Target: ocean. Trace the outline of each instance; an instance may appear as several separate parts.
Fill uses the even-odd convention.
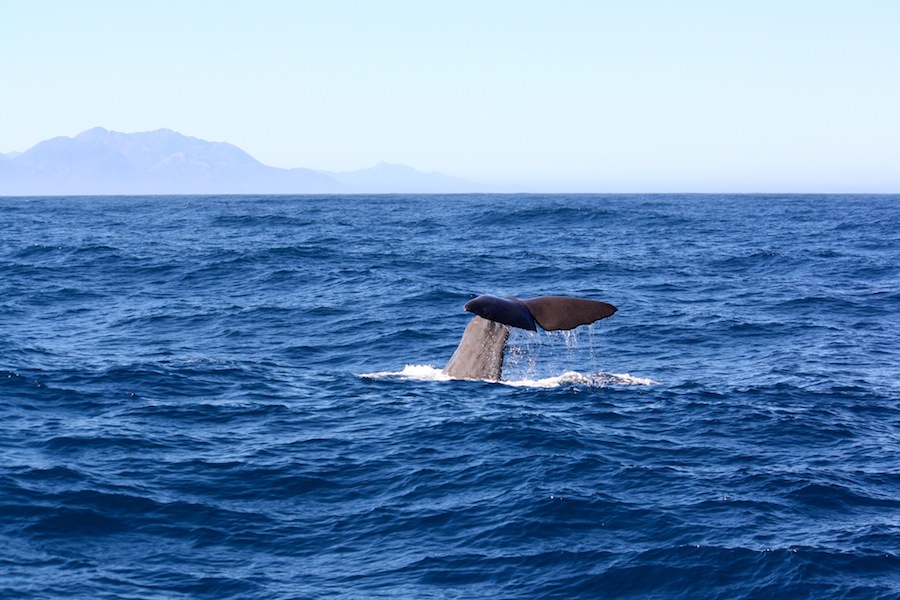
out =
[[[900,196],[742,195],[387,195],[1,198],[0,207],[0,598],[178,599],[419,598],[897,599],[900,588]],[[619,309],[611,318],[569,332],[513,331],[502,382],[448,380],[441,372],[471,316],[461,306],[481,293],[508,296],[564,295],[606,301]]]

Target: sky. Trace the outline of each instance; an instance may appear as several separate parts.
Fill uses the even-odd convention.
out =
[[[73,136],[96,125],[126,133],[166,128],[203,139],[233,143],[267,165],[348,172],[386,161],[523,191],[597,192],[900,192],[900,0],[628,0],[414,0],[132,0],[0,0],[0,153],[24,150],[54,136]]]

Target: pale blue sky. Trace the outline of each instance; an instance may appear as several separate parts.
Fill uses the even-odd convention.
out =
[[[0,0],[0,152],[22,151],[47,137],[72,136],[95,125],[126,132],[167,128],[204,139],[234,143],[268,165],[341,171],[359,169],[383,160],[487,183],[507,183],[538,191],[825,191],[900,192],[900,0],[608,1],[402,1],[396,0],[242,1]]]

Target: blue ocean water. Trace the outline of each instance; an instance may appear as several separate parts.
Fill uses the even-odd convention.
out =
[[[895,599],[900,587],[900,196],[468,196],[3,198],[0,207],[0,596],[7,598],[824,598]],[[565,334],[514,332],[503,383],[445,380],[440,374],[470,317],[461,305],[479,293],[529,297],[557,293],[609,301],[620,311],[608,320]]]

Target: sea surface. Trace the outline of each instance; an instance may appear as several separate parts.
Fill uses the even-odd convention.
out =
[[[895,599],[900,597],[900,196],[729,195],[403,195],[371,196],[76,197],[0,199],[0,598],[185,599],[410,598]],[[481,293],[527,298],[555,294],[603,300],[620,309],[610,318],[568,333],[513,332],[502,383],[449,380],[441,373],[470,317],[462,304]]]

